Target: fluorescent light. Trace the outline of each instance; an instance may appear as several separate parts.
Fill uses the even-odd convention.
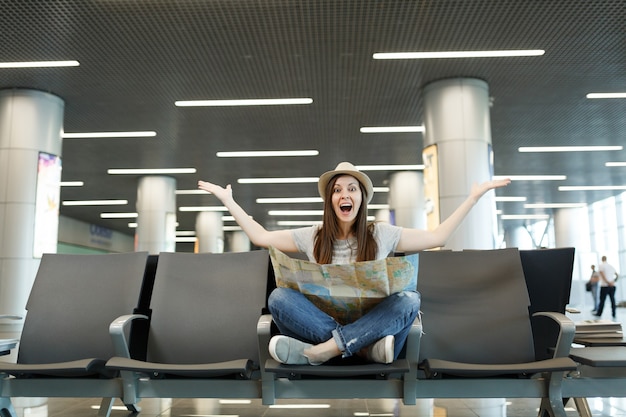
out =
[[[194,231],[176,231],[175,234],[177,236],[195,236],[196,234],[196,232]]]
[[[551,217],[547,214],[525,214],[521,215],[501,215],[501,219],[504,220],[545,220],[550,218]]]
[[[503,196],[496,196],[495,199],[496,202],[522,202],[527,200],[527,197],[521,196],[518,197],[514,196],[509,197]]]
[[[373,59],[430,59],[453,58],[466,58],[489,57],[511,57],[534,56],[540,56],[544,54],[545,50],[494,50],[492,51],[452,51],[430,52],[410,52],[388,53],[377,53],[373,54]]]
[[[145,175],[168,174],[179,174],[196,173],[196,168],[164,168],[162,169],[108,169],[106,173],[113,175]]]
[[[626,190],[626,185],[622,185],[620,186],[559,186],[558,189],[560,191],[611,191]]]
[[[323,216],[323,210],[271,210],[267,212],[271,216]]]
[[[231,157],[284,157],[307,156],[315,156],[319,155],[319,151],[315,150],[293,150],[291,151],[248,151],[226,152],[217,152],[215,156],[224,158]]]
[[[355,167],[361,171],[371,171],[392,170],[423,170],[425,165],[360,165]]]
[[[181,107],[187,107],[228,106],[255,106],[278,105],[290,105],[311,104],[314,100],[310,98],[287,98],[285,99],[253,99],[231,100],[198,100],[176,101],[174,105]]]
[[[391,133],[420,132],[424,132],[424,126],[384,126],[380,127],[361,127],[360,130],[361,133]]]
[[[301,177],[297,178],[241,178],[237,180],[238,183],[243,184],[269,184],[292,183],[316,183],[320,180],[318,177]]]
[[[585,96],[589,99],[601,99],[622,98],[626,98],[626,92],[619,92],[615,93],[590,93]]]
[[[310,226],[315,225],[322,224],[322,220],[313,220],[309,221],[277,221],[277,225],[280,226]]]
[[[321,197],[291,197],[289,198],[257,198],[255,203],[262,204],[273,204],[294,203],[319,203],[324,201]]]
[[[197,237],[193,237],[179,236],[180,237],[175,237],[175,242],[180,243],[195,243],[197,239]]]
[[[225,231],[240,231],[243,229],[239,226],[223,226],[222,230]]]
[[[522,147],[518,148],[518,152],[581,152],[604,151],[618,151],[623,149],[623,146],[549,146],[547,147]]]
[[[120,131],[118,132],[86,132],[68,133],[62,132],[61,137],[65,139],[82,138],[119,138],[142,137],[156,137],[156,131]]]
[[[373,192],[389,192],[390,190],[390,188],[388,187],[373,187]]]
[[[136,228],[138,227],[138,223],[134,222],[130,222],[132,223],[128,223],[128,227],[131,228]]]
[[[84,186],[84,182],[82,181],[61,181],[60,186],[63,187],[79,187]]]
[[[605,165],[607,167],[622,167],[626,166],[626,162],[606,162]]]
[[[368,207],[368,209],[388,209],[390,208],[389,204],[369,204]]]
[[[135,212],[133,213],[126,212],[128,213],[119,212],[121,213],[102,213],[100,214],[100,218],[116,219],[131,218],[137,218],[139,214]]]
[[[75,200],[73,201],[63,201],[62,204],[64,206],[87,206],[116,205],[124,205],[128,204],[128,200]]]
[[[212,212],[221,212],[228,211],[228,209],[224,206],[188,206],[186,207],[181,207],[180,206],[179,211],[188,212],[203,212],[207,211]]]
[[[79,62],[75,60],[69,60],[67,61],[43,61],[21,62],[0,62],[0,68],[4,69],[7,68],[35,68],[58,67],[63,67],[80,66]]]
[[[528,204],[524,204],[524,208],[579,208],[584,207],[587,205],[584,203],[530,203]]]
[[[193,195],[204,194],[202,195],[210,194],[212,194],[207,191],[198,189],[193,189],[189,190],[176,190],[175,193],[177,195]]]
[[[556,181],[565,180],[568,178],[564,175],[509,175],[511,176],[503,175],[495,175],[492,177],[494,180],[505,179],[509,179],[512,181]]]

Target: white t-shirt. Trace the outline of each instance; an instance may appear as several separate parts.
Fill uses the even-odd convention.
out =
[[[604,262],[600,264],[599,268],[599,272],[603,272],[605,277],[608,282],[614,282],[616,275],[616,269],[611,265],[606,262]],[[605,287],[609,285],[603,280],[601,278],[599,282],[601,287]]]
[[[375,222],[374,227],[373,236],[378,246],[378,252],[375,259],[382,259],[386,257],[391,253],[395,251],[401,235],[402,227],[391,225],[387,223]],[[311,262],[316,262],[313,252],[315,236],[321,225],[316,225],[311,227],[292,229],[292,236],[299,251],[305,253]],[[332,263],[339,264],[346,264],[356,262],[356,250],[357,246],[355,237],[347,240],[336,240],[334,246]]]

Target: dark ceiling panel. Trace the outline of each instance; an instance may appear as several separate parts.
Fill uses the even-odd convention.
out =
[[[261,186],[236,184],[236,178],[258,176],[316,176],[345,159],[358,164],[421,164],[422,134],[361,134],[361,126],[422,124],[422,88],[430,82],[449,77],[473,77],[487,80],[493,102],[491,115],[495,170],[497,175],[562,174],[569,178],[563,182],[519,182],[497,192],[501,195],[526,195],[529,202],[593,202],[612,193],[559,193],[557,185],[626,185],[626,168],[606,168],[606,160],[626,160],[626,151],[585,154],[519,154],[519,146],[572,145],[622,145],[626,143],[626,100],[586,100],[586,93],[626,90],[626,2],[614,0],[522,1],[400,0],[292,1],[213,0],[109,1],[0,1],[0,61],[51,60],[77,59],[80,67],[37,69],[0,69],[0,88],[31,88],[49,92],[65,99],[65,132],[128,130],[156,130],[156,138],[132,139],[65,139],[63,149],[63,180],[84,180],[85,187],[62,189],[62,199],[127,198],[131,203],[124,210],[134,210],[137,178],[106,175],[107,168],[196,167],[198,175],[177,175],[178,189],[194,189],[198,178],[233,184],[238,201],[260,221],[270,225],[266,211],[272,207],[255,204],[256,197],[309,196],[317,194],[314,184]],[[405,61],[376,61],[371,54],[380,52],[490,49],[546,49],[542,57]],[[313,105],[246,108],[180,108],[173,105],[176,100],[253,98],[312,97]],[[320,149],[319,158],[217,159],[215,152],[259,149]],[[101,207],[61,207],[62,214],[132,234],[123,220],[100,220]],[[218,204],[212,196],[178,196],[178,205]],[[180,230],[193,230],[196,214],[179,212]],[[520,203],[501,206],[508,213],[525,213]],[[372,172],[375,185],[382,185],[390,173]],[[377,194],[374,202],[384,202],[386,196]]]

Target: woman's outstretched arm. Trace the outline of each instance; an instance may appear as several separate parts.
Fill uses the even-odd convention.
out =
[[[229,211],[237,223],[247,235],[252,243],[260,247],[268,248],[271,245],[284,252],[294,252],[298,251],[290,231],[286,230],[269,231],[247,214],[243,208],[234,200],[232,193],[232,189],[230,184],[224,187],[205,181],[198,181],[198,188],[208,192],[216,196]]]
[[[410,252],[434,248],[444,246],[447,240],[458,227],[477,202],[484,194],[490,190],[506,186],[510,183],[509,179],[487,181],[481,184],[474,184],[470,193],[466,200],[446,219],[437,227],[432,231],[417,229],[404,228],[401,235],[397,248],[398,251],[405,252]]]

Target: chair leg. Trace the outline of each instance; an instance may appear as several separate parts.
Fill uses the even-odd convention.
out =
[[[574,402],[577,410],[580,417],[590,417],[593,415],[592,414],[590,409],[586,398],[574,398]]]
[[[111,413],[112,407],[114,402],[114,398],[108,397],[103,397],[101,403],[98,413],[98,417],[109,417]]]
[[[3,398],[0,398],[0,417],[17,417],[17,415],[13,406],[10,398],[5,397],[1,397]]]

